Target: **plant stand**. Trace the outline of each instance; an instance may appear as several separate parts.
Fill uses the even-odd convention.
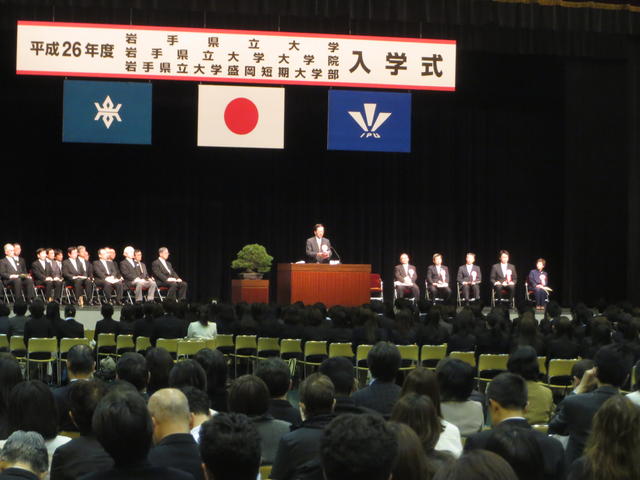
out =
[[[269,280],[255,280],[233,279],[232,282],[232,303],[238,303],[243,301],[249,303],[269,303]]]

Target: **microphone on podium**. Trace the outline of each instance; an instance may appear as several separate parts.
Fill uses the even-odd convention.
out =
[[[341,263],[341,259],[339,254],[336,249],[332,246],[329,248],[331,248],[338,258],[338,262],[339,260]]]

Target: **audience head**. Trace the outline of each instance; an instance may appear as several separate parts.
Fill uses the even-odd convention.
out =
[[[544,468],[543,453],[536,439],[535,430],[512,425],[507,422],[497,426],[492,430],[485,447],[486,450],[496,453],[505,460],[513,469],[519,480],[542,480],[544,477]]]
[[[343,396],[347,397],[351,395],[356,388],[353,365],[351,359],[344,357],[334,357],[324,360],[320,366],[319,371],[322,374],[327,376],[334,385],[336,396]]]
[[[335,391],[334,386],[329,378],[325,375],[318,373],[314,373],[308,377],[301,383],[299,391],[300,397],[299,403],[301,413],[303,420],[316,416],[328,414],[332,413],[335,402]]]
[[[64,314],[65,318],[74,318],[76,315],[76,307],[70,304],[65,306],[64,310]]]
[[[494,378],[488,386],[486,394],[493,424],[497,425],[503,420],[515,416],[521,416],[528,402],[528,394],[525,380],[521,376],[511,373],[501,373]]]
[[[391,477],[395,480],[423,480],[431,478],[433,474],[419,438],[413,429],[406,424],[394,422],[387,422],[388,427],[394,432],[397,444],[397,452]]]
[[[261,416],[266,414],[269,408],[270,395],[269,390],[265,382],[255,375],[243,375],[235,380],[230,387],[228,399],[228,407],[230,412],[240,413],[252,417]]]
[[[582,379],[585,372],[593,368],[594,364],[593,360],[589,359],[582,359],[573,365],[571,370],[572,382],[574,388],[578,386]]]
[[[191,386],[188,386],[181,389],[187,399],[191,416],[192,424],[194,421],[194,417],[199,416],[203,416],[210,417],[210,401],[208,395],[203,391]]]
[[[101,306],[101,314],[103,318],[108,319],[112,318],[114,311],[114,310],[113,306],[107,303]]]
[[[40,300],[34,300],[29,306],[29,311],[31,315],[32,318],[39,319],[43,317],[44,316],[45,308],[44,303]]]
[[[186,359],[175,364],[169,374],[169,387],[174,388],[182,388],[186,386],[191,386],[207,392],[207,382],[206,373],[199,363],[191,359]]]
[[[391,420],[409,425],[415,431],[419,438],[426,454],[433,451],[443,430],[441,422],[437,414],[436,408],[430,398],[425,395],[421,395],[414,393],[409,393],[398,400],[392,409]]]
[[[168,435],[184,433],[189,433],[191,417],[187,398],[182,391],[174,388],[165,388],[157,391],[149,398],[148,407],[152,420],[154,433],[153,434],[153,439],[156,444]]]
[[[113,459],[116,467],[124,467],[136,464],[145,460],[152,444],[153,424],[144,399],[139,393],[130,388],[115,388],[99,402],[93,415],[92,426],[96,437],[105,450]]]
[[[43,436],[45,440],[54,439],[58,433],[58,414],[55,401],[52,393],[48,386],[39,380],[30,380],[16,384],[9,395],[8,414],[8,431],[12,432],[20,430],[37,432]]]
[[[169,374],[174,365],[173,359],[168,351],[163,348],[150,348],[147,352],[145,358],[149,374],[149,378],[147,390],[150,393],[169,386]]]
[[[394,344],[387,342],[379,342],[368,352],[367,360],[370,371],[374,379],[383,382],[393,382],[401,365],[401,358],[399,350]]]
[[[397,451],[396,439],[393,431],[380,416],[346,414],[335,418],[326,428],[321,439],[320,448],[320,458],[325,480],[386,480],[390,478]]]
[[[265,359],[259,363],[255,371],[255,375],[264,381],[268,388],[271,398],[280,398],[285,396],[289,390],[291,385],[291,379],[289,367],[282,359],[275,357]]]
[[[419,367],[412,370],[406,377],[402,387],[401,396],[411,393],[415,393],[421,395],[425,395],[429,397],[435,406],[438,416],[442,418],[440,403],[440,391],[437,376],[433,371],[423,367]]]
[[[626,380],[631,369],[631,360],[624,354],[623,349],[620,345],[608,345],[600,348],[594,357],[594,366],[597,379],[599,384],[605,384],[620,388]]]
[[[27,303],[23,300],[18,300],[13,304],[13,309],[14,315],[19,316],[24,316],[26,313],[28,308]]]
[[[49,467],[48,452],[42,435],[36,432],[19,430],[12,433],[5,442],[0,453],[0,461],[3,465],[3,469],[13,468],[17,468],[30,471],[42,480],[47,477]]]
[[[518,480],[518,478],[510,465],[501,457],[495,453],[480,449],[466,452],[458,459],[441,468],[432,479],[434,480]]]
[[[0,415],[6,418],[9,403],[9,399],[12,388],[23,381],[22,371],[19,364],[15,358],[7,353],[0,357]]]
[[[84,378],[89,377],[93,374],[95,362],[93,352],[89,346],[80,344],[82,345],[74,345],[68,352],[66,361],[69,374],[72,378]]]
[[[101,399],[106,395],[108,390],[106,385],[102,380],[96,379],[73,382],[70,387],[68,395],[69,401],[70,416],[73,422],[78,428],[80,434],[85,436],[92,434],[92,418],[96,408]]]
[[[223,353],[216,349],[202,349],[194,357],[195,361],[201,365],[205,371],[207,379],[207,392],[214,392],[218,390],[224,390],[226,386],[227,376],[227,364]]]
[[[118,379],[126,381],[133,385],[139,392],[144,392],[146,391],[150,375],[146,362],[145,357],[136,352],[127,352],[121,356],[117,363],[116,371]]]
[[[261,439],[254,425],[245,415],[230,413],[220,413],[201,425],[200,432],[200,454],[206,468],[207,478],[218,480],[255,480],[258,474],[261,458]]]
[[[526,380],[533,381],[537,381],[540,373],[537,354],[536,350],[530,346],[520,346],[515,352],[510,355],[507,366],[509,372],[520,375]]]
[[[468,364],[460,359],[452,358],[447,358],[438,363],[436,370],[437,377],[440,389],[441,400],[445,402],[452,401],[462,402],[467,401],[473,390],[475,380],[474,369]]]

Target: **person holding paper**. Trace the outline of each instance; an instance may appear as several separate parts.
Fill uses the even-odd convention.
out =
[[[306,240],[306,251],[307,261],[311,263],[329,263],[332,254],[331,249],[331,243],[328,238],[324,238],[324,227],[321,223],[314,226],[314,236]]]
[[[499,263],[493,265],[490,274],[490,280],[494,289],[496,301],[503,301],[508,299],[509,303],[513,301],[515,290],[515,285],[517,281],[517,275],[515,266],[509,263],[509,252],[505,250],[501,250],[499,256]]]
[[[442,255],[439,253],[435,253],[432,258],[434,263],[427,269],[427,285],[434,303],[436,298],[442,299],[446,302],[449,298],[451,294],[451,290],[449,284],[450,279],[449,276],[448,267],[442,265]]]
[[[395,266],[394,271],[394,287],[396,290],[397,298],[403,298],[406,293],[410,292],[417,301],[420,297],[420,291],[418,285],[416,284],[417,278],[417,274],[415,266],[409,264],[409,256],[404,252],[400,257],[400,264]]]
[[[544,269],[546,265],[545,259],[539,258],[536,262],[536,269],[532,269],[529,273],[528,278],[528,290],[533,293],[536,303],[536,310],[544,310],[549,297],[551,290],[548,285],[548,274]]]
[[[107,248],[101,248],[98,252],[99,259],[93,262],[94,281],[97,286],[103,289],[107,302],[111,302],[112,296],[115,290],[115,303],[118,305],[122,304],[123,290],[124,283],[119,271],[112,260],[110,260],[110,255]]]
[[[468,305],[470,301],[480,301],[480,285],[482,278],[480,267],[474,265],[475,261],[475,253],[470,252],[466,254],[466,264],[459,267],[457,275],[457,282],[461,285],[462,296],[466,304]]]

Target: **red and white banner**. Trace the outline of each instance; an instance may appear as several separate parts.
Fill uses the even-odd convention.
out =
[[[288,85],[292,84],[430,90],[455,90],[456,68],[456,42],[452,40],[277,32],[98,24],[19,21],[17,28],[17,75],[54,75],[72,77],[130,78]]]
[[[263,87],[227,86],[198,85],[198,123],[197,146],[263,148],[284,149],[284,88]]]

